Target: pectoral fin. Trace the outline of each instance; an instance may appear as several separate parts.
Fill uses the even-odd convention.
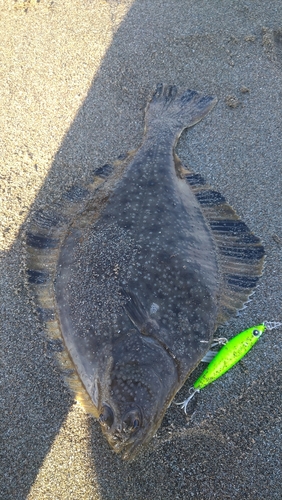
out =
[[[131,321],[141,334],[147,336],[154,338],[158,338],[159,334],[160,328],[157,322],[153,319],[149,315],[141,301],[136,294],[130,291],[123,288],[121,292],[125,300],[123,307],[127,315]]]
[[[149,319],[149,316],[144,306],[140,300],[137,295],[130,291],[123,288],[122,287],[121,292],[125,300],[123,306],[124,309],[127,315],[134,325],[139,331],[141,333],[144,329],[145,326]]]

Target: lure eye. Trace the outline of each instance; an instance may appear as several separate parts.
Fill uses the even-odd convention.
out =
[[[107,405],[103,405],[101,414],[100,415],[99,419],[99,423],[103,426],[110,428],[113,424],[114,420],[114,415],[112,409]]]
[[[258,330],[253,330],[253,332],[252,332],[255,337],[258,337],[260,335],[260,331]]]

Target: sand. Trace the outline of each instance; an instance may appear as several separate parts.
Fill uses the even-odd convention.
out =
[[[157,499],[281,499],[281,346],[281,328],[265,334],[244,361],[216,383],[202,392],[187,416],[175,405],[171,406],[157,435],[141,456],[131,464],[125,463],[110,451],[97,423],[83,412],[73,400],[61,377],[25,289],[22,241],[31,211],[54,201],[66,187],[81,181],[90,182],[95,169],[141,144],[143,129],[144,107],[156,84],[162,82],[218,95],[219,102],[211,114],[194,128],[184,132],[179,141],[178,154],[186,165],[206,178],[212,186],[221,192],[249,226],[264,241],[267,259],[260,285],[245,310],[219,332],[227,337],[264,320],[281,320],[282,178],[281,174],[282,58],[282,2],[266,1],[148,0],[61,0],[0,2],[1,90],[0,94],[1,200],[1,348],[2,354],[1,427],[3,431],[0,497],[6,500]],[[181,400],[195,379],[194,373],[177,399]]]

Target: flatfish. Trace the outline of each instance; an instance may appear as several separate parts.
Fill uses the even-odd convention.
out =
[[[264,250],[260,241],[239,218],[222,195],[206,184],[203,178],[183,166],[174,149],[181,132],[197,123],[215,106],[217,98],[190,90],[180,94],[175,87],[159,84],[146,109],[144,139],[139,149],[113,165],[105,165],[97,170],[92,183],[86,186],[73,186],[54,204],[33,214],[26,236],[27,276],[35,301],[37,311],[49,334],[49,342],[56,354],[67,382],[85,409],[97,418],[111,447],[127,459],[132,459],[150,440],[160,426],[165,412],[180,388],[208,350],[217,327],[242,308],[256,285],[262,270]]]

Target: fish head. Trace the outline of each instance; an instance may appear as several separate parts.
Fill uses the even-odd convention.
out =
[[[164,414],[172,399],[178,387],[178,378],[177,367],[174,360],[156,340],[141,335],[137,332],[131,331],[130,334],[119,340],[113,347],[111,361],[105,374],[100,380],[100,395],[99,420],[104,434],[114,451],[122,454],[124,459],[132,460],[156,432],[162,421]]]

